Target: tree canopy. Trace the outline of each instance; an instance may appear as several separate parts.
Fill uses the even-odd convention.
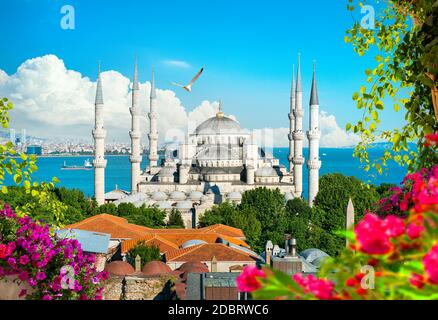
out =
[[[380,174],[390,158],[401,165],[407,165],[410,171],[420,168],[429,168],[438,162],[438,153],[435,145],[431,148],[425,147],[425,136],[438,131],[438,27],[438,6],[435,0],[406,1],[402,0],[385,0],[386,4],[375,18],[374,26],[367,27],[357,20],[344,38],[346,43],[351,43],[355,52],[360,56],[373,55],[375,59],[375,66],[365,70],[366,81],[352,97],[358,109],[362,111],[362,118],[354,124],[347,124],[346,129],[360,135],[362,141],[355,147],[355,156],[359,157],[366,171],[374,167]],[[380,116],[383,109],[393,107],[394,112],[403,112],[406,120],[402,128],[387,130],[380,128]],[[380,140],[387,140],[391,147],[378,159],[371,162],[367,156],[373,142]],[[353,14],[355,9],[362,8],[366,5],[375,5],[377,1],[348,0],[348,8]],[[417,150],[413,150],[408,147],[409,142],[417,143]]]

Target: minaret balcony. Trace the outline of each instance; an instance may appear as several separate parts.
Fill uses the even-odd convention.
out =
[[[149,133],[148,136],[150,140],[157,140],[158,138],[158,134],[156,133]]]
[[[294,157],[293,155],[289,155],[288,158],[289,161],[292,162]]]
[[[293,111],[295,118],[302,118],[304,114],[304,111],[301,109],[296,109]]]
[[[293,133],[289,133],[288,135],[288,139],[289,141],[293,141]]]
[[[294,141],[295,140],[303,140],[304,138],[304,133],[301,131],[295,131],[293,134]]]
[[[104,139],[106,136],[106,130],[102,129],[93,129],[92,132],[93,137],[96,139]]]
[[[142,156],[136,155],[131,155],[130,158],[130,162],[133,163],[141,163],[142,159]]]
[[[292,113],[294,112],[292,112],[288,114],[289,120],[294,120],[295,118],[294,114]]]
[[[319,170],[321,167],[321,161],[316,159],[311,159],[313,160],[308,160],[307,162],[307,166],[309,170]]]
[[[304,163],[304,157],[302,156],[294,156],[293,160],[293,164],[296,165],[303,165]]]
[[[312,131],[307,131],[307,136],[309,140],[319,140],[321,136],[321,135],[320,131],[314,130],[310,130]]]
[[[107,164],[107,160],[102,157],[98,157],[98,158],[93,159],[93,164],[94,168],[105,168]]]
[[[131,139],[140,139],[141,137],[141,132],[139,131],[131,131],[129,132]]]
[[[152,120],[157,118],[157,113],[155,112],[149,112],[148,115],[149,119]]]
[[[141,111],[139,107],[135,106],[136,107],[130,107],[129,109],[132,116],[139,116],[141,115]]]

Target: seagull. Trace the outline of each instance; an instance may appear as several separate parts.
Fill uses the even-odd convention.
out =
[[[192,90],[191,88],[193,84],[194,84],[201,74],[203,72],[204,68],[202,67],[200,70],[193,78],[189,83],[190,84],[184,85],[186,86],[173,82],[172,81],[172,85],[174,85],[182,88],[188,92],[191,92]]]

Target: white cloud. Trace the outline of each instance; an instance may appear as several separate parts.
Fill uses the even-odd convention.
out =
[[[57,137],[62,138],[80,138],[91,140],[91,131],[94,124],[94,102],[96,86],[96,82],[76,71],[67,69],[63,61],[54,55],[47,55],[25,61],[17,70],[16,74],[8,75],[0,69],[0,97],[9,97],[15,106],[11,113],[11,122],[10,127],[18,131],[25,128],[29,135],[45,138]],[[203,121],[215,115],[218,109],[218,102],[204,101],[191,111],[187,111],[173,91],[157,89],[158,128],[160,142],[182,139],[184,135],[190,132]],[[103,90],[105,114],[105,124],[108,134],[108,141],[129,141],[131,93],[129,89],[130,79],[116,71],[102,71]],[[353,134],[349,134],[339,127],[334,116],[321,111],[320,122],[322,133],[321,146],[332,147],[338,147],[352,145],[358,142],[359,138]],[[150,82],[140,83],[139,102],[142,109],[142,143],[147,144],[148,119]],[[288,128],[275,128],[266,130],[268,139],[277,146],[288,146]],[[262,129],[257,129],[256,134],[260,133]]]
[[[164,60],[161,62],[166,65],[175,67],[180,68],[186,69],[191,67],[191,66],[188,62],[180,60]]]
[[[338,124],[334,115],[329,114],[321,110],[320,115],[321,140],[319,145],[322,147],[340,147],[351,146],[355,145],[360,141],[360,137],[357,135],[352,133],[348,133],[342,128]]]

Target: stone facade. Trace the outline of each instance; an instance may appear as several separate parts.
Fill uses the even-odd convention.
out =
[[[108,280],[105,286],[104,295],[104,300],[171,300],[173,296],[172,286],[173,286],[175,279],[173,276],[167,275],[151,277],[135,276],[129,276],[121,277],[111,276]]]

